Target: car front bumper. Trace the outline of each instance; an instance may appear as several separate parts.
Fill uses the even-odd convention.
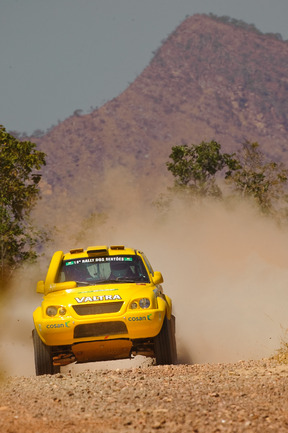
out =
[[[153,338],[160,332],[166,312],[164,301],[157,309],[137,310],[138,311],[131,310],[127,311],[123,314],[106,314],[75,317],[71,315],[65,315],[65,317],[43,317],[41,307],[36,309],[33,316],[35,327],[42,341],[49,346],[56,346],[71,345],[82,342],[101,341],[120,339],[128,339],[128,340]]]

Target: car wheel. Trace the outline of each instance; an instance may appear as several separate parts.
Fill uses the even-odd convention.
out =
[[[176,320],[174,315],[171,315],[171,328],[170,326],[171,335],[170,333],[171,339],[172,358],[173,361],[172,364],[177,364],[177,355],[176,336]]]
[[[175,333],[175,317],[171,315],[171,320],[169,320],[165,317],[160,333],[154,338],[154,349],[156,361],[156,365],[175,364],[177,363],[177,355]]]
[[[49,374],[55,374],[60,372],[60,366],[53,366],[53,360],[51,351],[51,347],[44,344],[40,338],[35,328],[32,332],[33,343],[34,349],[34,356],[36,376],[40,375]]]

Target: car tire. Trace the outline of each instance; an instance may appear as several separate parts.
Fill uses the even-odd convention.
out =
[[[160,332],[154,339],[154,349],[156,361],[156,365],[162,365],[177,364],[177,354],[175,332],[175,317],[172,315],[170,320],[165,316],[162,327]]]
[[[177,364],[177,354],[176,335],[176,319],[174,315],[171,315],[171,328],[170,326],[171,335],[170,333],[171,339],[172,358],[173,361],[172,364]]]
[[[36,376],[47,374],[55,374],[60,372],[60,366],[53,366],[53,360],[51,351],[51,347],[44,344],[40,338],[35,328],[32,332],[33,343],[34,349],[34,354],[35,368]]]

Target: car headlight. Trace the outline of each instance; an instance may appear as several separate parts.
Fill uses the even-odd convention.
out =
[[[150,307],[150,300],[147,298],[143,298],[139,300],[139,305],[142,309],[146,309]]]
[[[47,306],[46,313],[47,315],[51,317],[56,316],[57,314],[58,308],[54,306],[49,306],[48,308]]]
[[[130,304],[130,308],[133,309],[137,309],[138,307],[138,305],[136,301],[134,301]]]
[[[67,311],[66,310],[65,308],[61,306],[58,311],[59,315],[63,316],[64,315],[65,315]]]

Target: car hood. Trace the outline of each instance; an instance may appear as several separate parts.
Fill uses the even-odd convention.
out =
[[[123,284],[116,284],[100,285],[79,287],[72,289],[64,290],[50,293],[44,297],[43,303],[67,305],[108,302],[123,301],[124,302],[136,297],[152,296],[155,286],[150,283],[125,283]]]

